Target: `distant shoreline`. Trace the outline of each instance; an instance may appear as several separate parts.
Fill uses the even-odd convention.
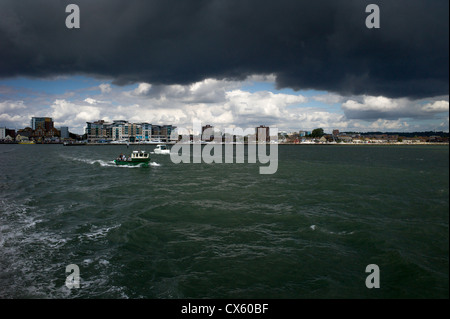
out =
[[[449,142],[424,142],[420,143],[277,143],[279,144],[273,143],[274,144],[268,143],[262,145],[280,145],[313,146],[321,145],[324,146],[370,146],[374,145],[393,146],[403,146],[426,145],[449,145]],[[0,142],[0,145],[52,145],[75,146],[127,146],[127,144],[109,143],[74,143],[65,145],[61,142],[55,143],[42,143],[26,144],[22,144],[15,142]],[[189,145],[231,145],[250,145],[247,143],[242,143],[238,144],[234,143],[203,143],[199,144],[185,143],[178,143],[176,144]],[[155,146],[161,144],[173,145],[176,143],[148,143],[144,144],[140,143],[129,143],[128,146],[132,145],[147,146],[151,145]],[[257,144],[249,144],[252,145],[259,145]]]

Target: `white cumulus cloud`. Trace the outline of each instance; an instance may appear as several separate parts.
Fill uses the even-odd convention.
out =
[[[111,84],[103,83],[99,85],[99,87],[102,93],[110,93],[112,90],[111,86],[109,85]]]
[[[5,102],[0,102],[0,112],[9,112],[14,111],[20,109],[26,109],[27,106],[25,105],[24,101],[3,101]]]
[[[397,120],[401,118],[429,118],[436,114],[450,111],[449,110],[449,102],[444,100],[432,102],[424,104],[404,98],[397,98],[397,99],[380,96],[362,96],[361,101],[353,100],[354,99],[348,100],[342,104],[342,109],[348,119],[359,119],[371,121],[380,119]]]
[[[422,109],[425,112],[438,113],[445,112],[449,112],[449,101],[439,100],[441,101],[436,101],[432,103],[428,103],[423,106]]]
[[[140,83],[137,88],[133,91],[134,94],[139,96],[142,95],[146,95],[149,91],[151,89],[152,85],[148,83]]]

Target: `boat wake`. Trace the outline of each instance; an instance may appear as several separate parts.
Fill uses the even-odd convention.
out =
[[[318,230],[323,233],[334,235],[350,235],[354,234],[354,231],[338,231],[340,232],[331,231],[325,228],[321,227],[319,228],[315,225],[311,225],[309,228],[313,231]]]
[[[94,160],[79,158],[73,158],[73,160],[77,161],[82,162],[93,165],[95,164],[99,164],[101,166],[116,166],[114,162],[114,161],[95,160]]]
[[[67,159],[80,162],[86,163],[92,165],[100,165],[101,167],[105,167],[126,168],[137,168],[153,166],[151,167],[157,167],[161,166],[161,164],[154,162],[152,162],[147,164],[143,163],[136,165],[132,166],[124,165],[116,165],[114,161],[114,160],[109,161],[99,160],[95,160],[83,158],[71,157],[66,157]]]
[[[157,167],[161,166],[161,164],[154,162],[149,163],[150,166],[154,166]]]
[[[160,164],[155,162],[147,163],[149,164],[143,163],[142,163],[135,165],[116,165],[113,160],[112,162],[110,162],[113,164],[103,165],[101,166],[108,166],[120,168],[137,168],[148,167],[152,166],[153,167],[158,167],[162,165]]]

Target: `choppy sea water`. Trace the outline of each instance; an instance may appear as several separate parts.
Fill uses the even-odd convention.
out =
[[[124,146],[0,145],[0,298],[307,298],[449,298],[449,147],[445,146],[360,146],[280,145],[278,171],[272,175],[259,175],[259,164],[173,164],[168,155],[151,154],[151,167],[116,167],[112,161],[119,153],[132,151]],[[79,289],[66,288],[66,265],[75,264],[80,268],[81,283]],[[368,289],[365,283],[368,264],[377,264],[380,270],[380,289]],[[151,152],[155,146],[142,147]]]

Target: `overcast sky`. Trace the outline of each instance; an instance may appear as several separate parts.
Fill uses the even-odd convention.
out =
[[[286,131],[311,130],[320,126],[330,133],[333,128],[350,131],[386,131],[449,130],[449,0],[341,0],[302,1],[298,0],[161,0],[155,1],[83,0],[59,1],[37,0],[0,0],[0,126],[19,129],[29,125],[31,116],[51,116],[57,126],[68,126],[72,132],[83,133],[86,121],[123,119],[135,122],[146,122],[190,127],[194,118],[219,127],[270,125]],[[372,2],[380,7],[380,29],[368,29],[365,24],[366,16],[365,8]],[[80,29],[66,29],[66,5],[76,3],[80,9]]]

